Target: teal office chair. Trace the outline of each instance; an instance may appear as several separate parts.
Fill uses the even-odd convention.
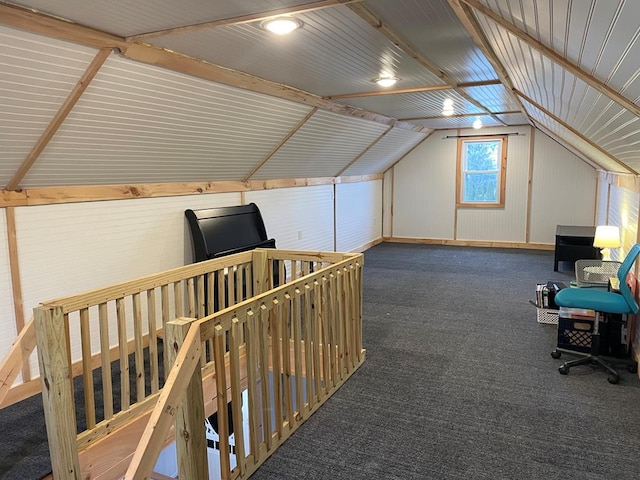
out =
[[[639,311],[639,307],[627,283],[627,277],[630,270],[640,253],[640,244],[636,244],[631,249],[621,265],[617,273],[619,284],[619,293],[607,290],[594,288],[564,288],[555,295],[555,303],[560,307],[574,308],[592,310],[603,313],[629,315],[635,314]],[[557,369],[562,374],[567,375],[572,366],[587,364],[598,364],[605,368],[609,373],[608,381],[613,384],[619,383],[619,373],[599,356],[600,348],[599,315],[596,313],[591,340],[591,353],[584,357],[566,362]],[[637,371],[637,363],[633,362],[628,366],[629,371]],[[552,353],[553,358],[559,358],[560,354],[557,350]]]

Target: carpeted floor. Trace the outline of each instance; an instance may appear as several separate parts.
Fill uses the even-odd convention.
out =
[[[549,354],[555,346],[555,326],[537,324],[535,308],[527,302],[534,297],[536,283],[554,279],[569,282],[572,272],[553,272],[553,252],[393,244],[381,244],[365,252],[364,339],[368,359],[352,378],[253,474],[252,480],[320,479],[325,480],[413,479],[624,480],[640,476],[640,380],[622,369],[620,385],[610,385],[604,372],[581,366],[564,377],[556,369],[567,356],[555,361]],[[47,452],[42,412],[36,406],[22,405],[0,411],[4,440],[0,441],[0,480],[39,478],[33,467]],[[30,424],[41,425],[39,432],[25,425]]]
[[[555,345],[555,326],[537,324],[535,308],[527,301],[534,298],[535,283],[553,279],[570,281],[572,274],[553,272],[553,252],[391,244],[382,244],[365,252],[364,337],[367,359],[357,373],[253,475],[252,480],[325,479],[424,479],[615,480],[640,478],[640,384],[636,375],[622,370],[620,385],[610,385],[605,374],[586,366],[572,370],[568,376],[559,375],[556,368],[568,355],[557,361],[549,356]]]

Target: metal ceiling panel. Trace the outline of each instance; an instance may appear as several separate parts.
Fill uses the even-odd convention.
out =
[[[597,148],[582,137],[579,136],[527,102],[524,103],[534,121],[542,126],[549,132],[554,135],[561,141],[571,146],[579,156],[585,156],[591,159],[598,164],[601,168],[611,172],[624,173],[629,173],[626,169],[612,159],[611,157],[604,154]]]
[[[634,164],[640,161],[640,151],[637,147],[640,143],[640,124],[636,115],[610,99],[556,63],[490,20],[484,19],[481,23],[491,43],[509,74],[515,87],[564,123],[570,125],[588,139],[598,144],[620,160]]]
[[[473,124],[476,119],[480,119],[484,127],[496,127],[503,126],[499,121],[488,115],[480,115],[456,117],[445,117],[445,116],[420,120],[412,120],[412,123],[432,129],[438,130],[462,128],[473,128]]]
[[[443,109],[443,103],[445,99],[453,100],[454,113],[484,113],[483,111],[460,95],[454,89],[444,90],[399,94],[340,99],[338,102],[376,112],[387,112],[384,114],[401,119],[409,119],[419,117],[428,117],[440,115]]]
[[[107,61],[23,181],[22,187],[57,185],[105,184],[240,180],[310,111],[309,107],[273,97],[212,83],[186,75],[112,56]]]
[[[250,179],[298,178],[329,177],[334,176],[359,155],[383,133],[388,127],[384,125],[323,111],[317,111]]]
[[[342,174],[347,176],[352,175],[365,175],[373,173],[382,173],[385,171],[415,146],[426,138],[427,134],[393,128]]]
[[[464,89],[470,96],[479,102],[492,112],[509,111],[517,111],[521,109],[520,105],[518,103],[514,98],[512,93],[505,87],[501,84],[497,85],[493,85],[474,87],[469,87]]]
[[[384,72],[401,78],[396,88],[404,88],[428,85],[441,85],[443,82],[345,6],[340,6],[295,15],[304,22],[303,28],[286,37],[274,35],[261,28],[258,22],[218,27],[213,29],[185,32],[154,38],[153,42],[166,48],[279,83],[295,87],[314,94],[325,96],[357,92],[383,90],[372,81]]]
[[[479,0],[484,4],[513,24],[601,81],[630,99],[638,99],[640,95],[640,73],[637,60],[640,56],[640,2],[633,0],[584,0],[580,1],[558,0],[545,2],[533,0]]]
[[[1,149],[0,174],[0,188],[4,188],[16,172],[49,124],[93,59],[97,50],[31,34],[23,31],[0,26],[0,141]]]
[[[497,75],[491,65],[470,37],[453,12],[446,0],[393,0],[367,0],[364,4],[385,21],[394,31],[401,32],[402,36],[417,50],[441,68],[458,83],[496,79]]]
[[[309,0],[192,0],[171,1],[161,0],[59,0],[53,2],[48,0],[17,0],[10,3],[27,7],[115,35],[125,37],[177,27],[237,17],[257,12],[262,12],[309,3]]]

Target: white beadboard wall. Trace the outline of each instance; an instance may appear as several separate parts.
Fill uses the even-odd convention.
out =
[[[455,213],[456,141],[442,137],[456,134],[456,130],[447,130],[435,133],[398,163],[394,168],[393,205],[393,237],[453,239]]]
[[[531,128],[525,127],[510,127],[476,130],[474,135],[508,133],[519,133],[508,137],[505,203],[504,208],[495,209],[491,208],[458,208],[457,229],[457,240],[488,241],[521,242],[526,241],[526,198],[528,175]],[[470,135],[467,131],[461,135]],[[448,140],[455,143],[457,140]]]
[[[260,208],[269,238],[275,238],[277,248],[284,249],[334,251],[334,227],[333,184],[316,186],[247,192],[245,196],[245,203],[255,202]]]
[[[7,238],[6,209],[1,209],[0,220],[0,249],[1,253],[0,258],[0,353],[0,361],[3,357],[3,353],[7,351],[15,339],[17,334],[16,324],[14,318],[14,310],[9,259],[9,252]]]
[[[395,167],[393,167],[384,173],[383,180],[383,211],[382,216],[383,226],[382,224],[383,232],[383,236],[387,237],[391,236],[392,230],[392,198],[393,174]]]
[[[603,222],[603,224],[615,225],[620,227],[621,235],[621,248],[617,249],[611,249],[611,259],[622,261],[633,245],[637,243],[637,238],[639,216],[640,194],[611,184],[609,197],[608,216],[608,222]]]
[[[555,230],[557,225],[593,225],[595,220],[596,189],[597,173],[595,169],[539,131],[535,131],[534,158],[532,183],[531,216],[530,243],[555,243]]]
[[[368,244],[381,238],[382,234],[382,180],[376,181],[340,184],[336,184],[336,250],[344,252],[349,251],[363,251]]]
[[[393,208],[393,237],[479,241],[526,242],[526,209],[531,139],[533,134],[533,169],[531,202],[530,243],[554,243],[556,224],[593,224],[594,219],[596,175],[595,170],[566,149],[539,132],[532,133],[530,126],[522,126],[479,130],[461,130],[460,135],[519,133],[508,137],[506,204],[505,209],[457,209],[457,225],[455,204],[457,140],[443,137],[458,134],[456,130],[439,132],[428,139],[394,167]]]
[[[595,224],[600,225],[606,224],[608,216],[608,208],[609,186],[603,175],[599,173],[597,179],[597,194],[596,201]]]

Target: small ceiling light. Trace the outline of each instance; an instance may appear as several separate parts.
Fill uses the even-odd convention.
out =
[[[374,80],[374,82],[380,86],[385,87],[389,87],[395,84],[400,79],[388,73],[382,73],[379,77]]]
[[[453,100],[449,98],[446,98],[443,102],[443,107],[442,114],[446,116],[450,116],[453,115],[454,111],[453,106]]]
[[[271,19],[263,21],[260,25],[263,28],[273,33],[280,35],[286,35],[303,26],[303,22],[297,19],[290,17],[276,17]]]
[[[474,129],[478,129],[482,128],[483,125],[481,119],[478,117],[476,117],[476,119],[473,123],[473,127]]]

